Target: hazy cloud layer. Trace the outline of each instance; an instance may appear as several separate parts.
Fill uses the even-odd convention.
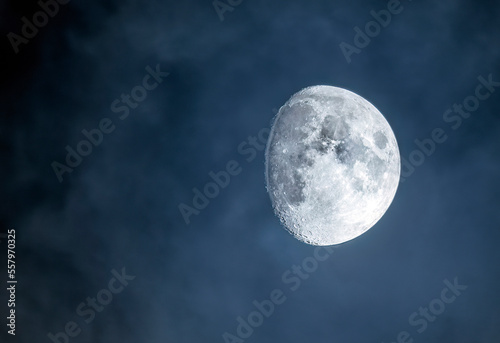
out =
[[[400,331],[409,331],[416,342],[494,342],[500,338],[498,285],[499,199],[499,128],[500,91],[495,92],[455,131],[443,119],[443,112],[473,93],[481,75],[500,81],[499,6],[494,1],[401,1],[404,10],[348,64],[339,47],[340,42],[353,43],[354,28],[371,20],[370,11],[386,9],[386,2],[370,1],[354,4],[348,1],[245,1],[220,20],[210,1],[105,1],[90,3],[72,0],[15,55],[4,36],[1,135],[3,180],[2,232],[14,227],[17,232],[17,342],[50,342],[46,333],[62,331],[67,321],[77,321],[83,332],[69,342],[223,342],[223,332],[235,333],[238,315],[244,317],[254,309],[252,301],[268,299],[272,289],[282,288],[289,299],[247,340],[257,342],[393,342]],[[334,254],[293,293],[281,279],[283,273],[315,251],[286,233],[273,213],[265,188],[263,151],[249,163],[238,151],[238,145],[268,126],[276,110],[297,90],[317,83],[344,87],[365,97],[384,114],[394,130],[404,159],[416,148],[413,140],[428,138],[435,127],[443,128],[449,137],[401,186],[388,212],[375,227],[357,239],[335,248]],[[229,160],[236,160],[243,171],[186,226],[177,206],[181,203],[191,204],[194,186],[200,189],[210,180],[209,172],[223,170]],[[102,118],[110,118],[116,127],[60,184],[50,165],[55,160],[64,163],[67,144],[74,148],[84,137],[80,131],[97,128]],[[124,268],[136,278],[88,325],[74,312],[80,303],[108,285],[112,269]],[[440,295],[444,280],[456,278],[469,287],[420,335],[408,322],[409,315]],[[146,67],[158,65],[169,74],[124,121],[110,107],[112,102],[142,83]],[[21,30],[21,17],[38,11],[37,5],[22,7],[9,1],[2,7],[3,35]],[[1,292],[1,313],[7,313],[5,292]],[[11,341],[4,326],[1,339]]]

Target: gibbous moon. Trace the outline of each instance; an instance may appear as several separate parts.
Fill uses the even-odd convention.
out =
[[[330,86],[314,86],[306,88],[292,96],[280,109],[275,119],[266,147],[266,177],[267,187],[275,212],[287,230],[298,239],[309,244],[321,246],[339,244],[355,238],[367,231],[384,215],[394,198],[400,178],[400,155],[394,133],[382,114],[370,103],[360,96],[344,89]]]

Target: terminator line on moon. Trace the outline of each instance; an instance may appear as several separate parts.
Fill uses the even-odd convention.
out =
[[[309,244],[323,246],[343,243],[359,236],[372,227],[385,213],[393,200],[398,186],[400,174],[400,155],[394,133],[382,114],[370,103],[360,96],[344,89],[330,86],[314,86],[306,88],[292,96],[279,110],[269,137],[266,150],[266,177],[267,187],[275,212],[281,220],[286,229],[298,239]]]

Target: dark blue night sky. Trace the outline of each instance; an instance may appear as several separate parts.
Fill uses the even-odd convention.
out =
[[[8,333],[7,319],[0,320],[0,342],[194,342],[347,342],[495,343],[500,341],[499,289],[500,199],[500,121],[500,5],[494,1],[262,1],[258,0],[184,1],[5,1],[0,6],[2,19],[1,110],[2,187],[1,232],[16,231],[16,337]],[[265,185],[264,144],[272,118],[290,96],[304,87],[323,84],[345,88],[363,96],[383,113],[396,135],[403,161],[402,181],[387,213],[370,231],[351,241],[325,250],[301,243],[284,230],[273,210]],[[1,236],[0,317],[9,317],[7,282],[7,238]],[[192,198],[219,174],[219,184],[212,199]],[[189,206],[189,216],[180,213]]]

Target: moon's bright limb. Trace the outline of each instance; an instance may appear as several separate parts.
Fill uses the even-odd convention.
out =
[[[300,240],[313,245],[331,245],[346,242],[366,232],[381,218],[391,204],[398,186],[400,174],[400,155],[394,133],[382,114],[370,103],[360,96],[344,89],[328,86],[314,86],[306,88],[292,96],[279,111],[273,125],[266,149],[266,178],[267,186],[275,211],[288,231]]]

